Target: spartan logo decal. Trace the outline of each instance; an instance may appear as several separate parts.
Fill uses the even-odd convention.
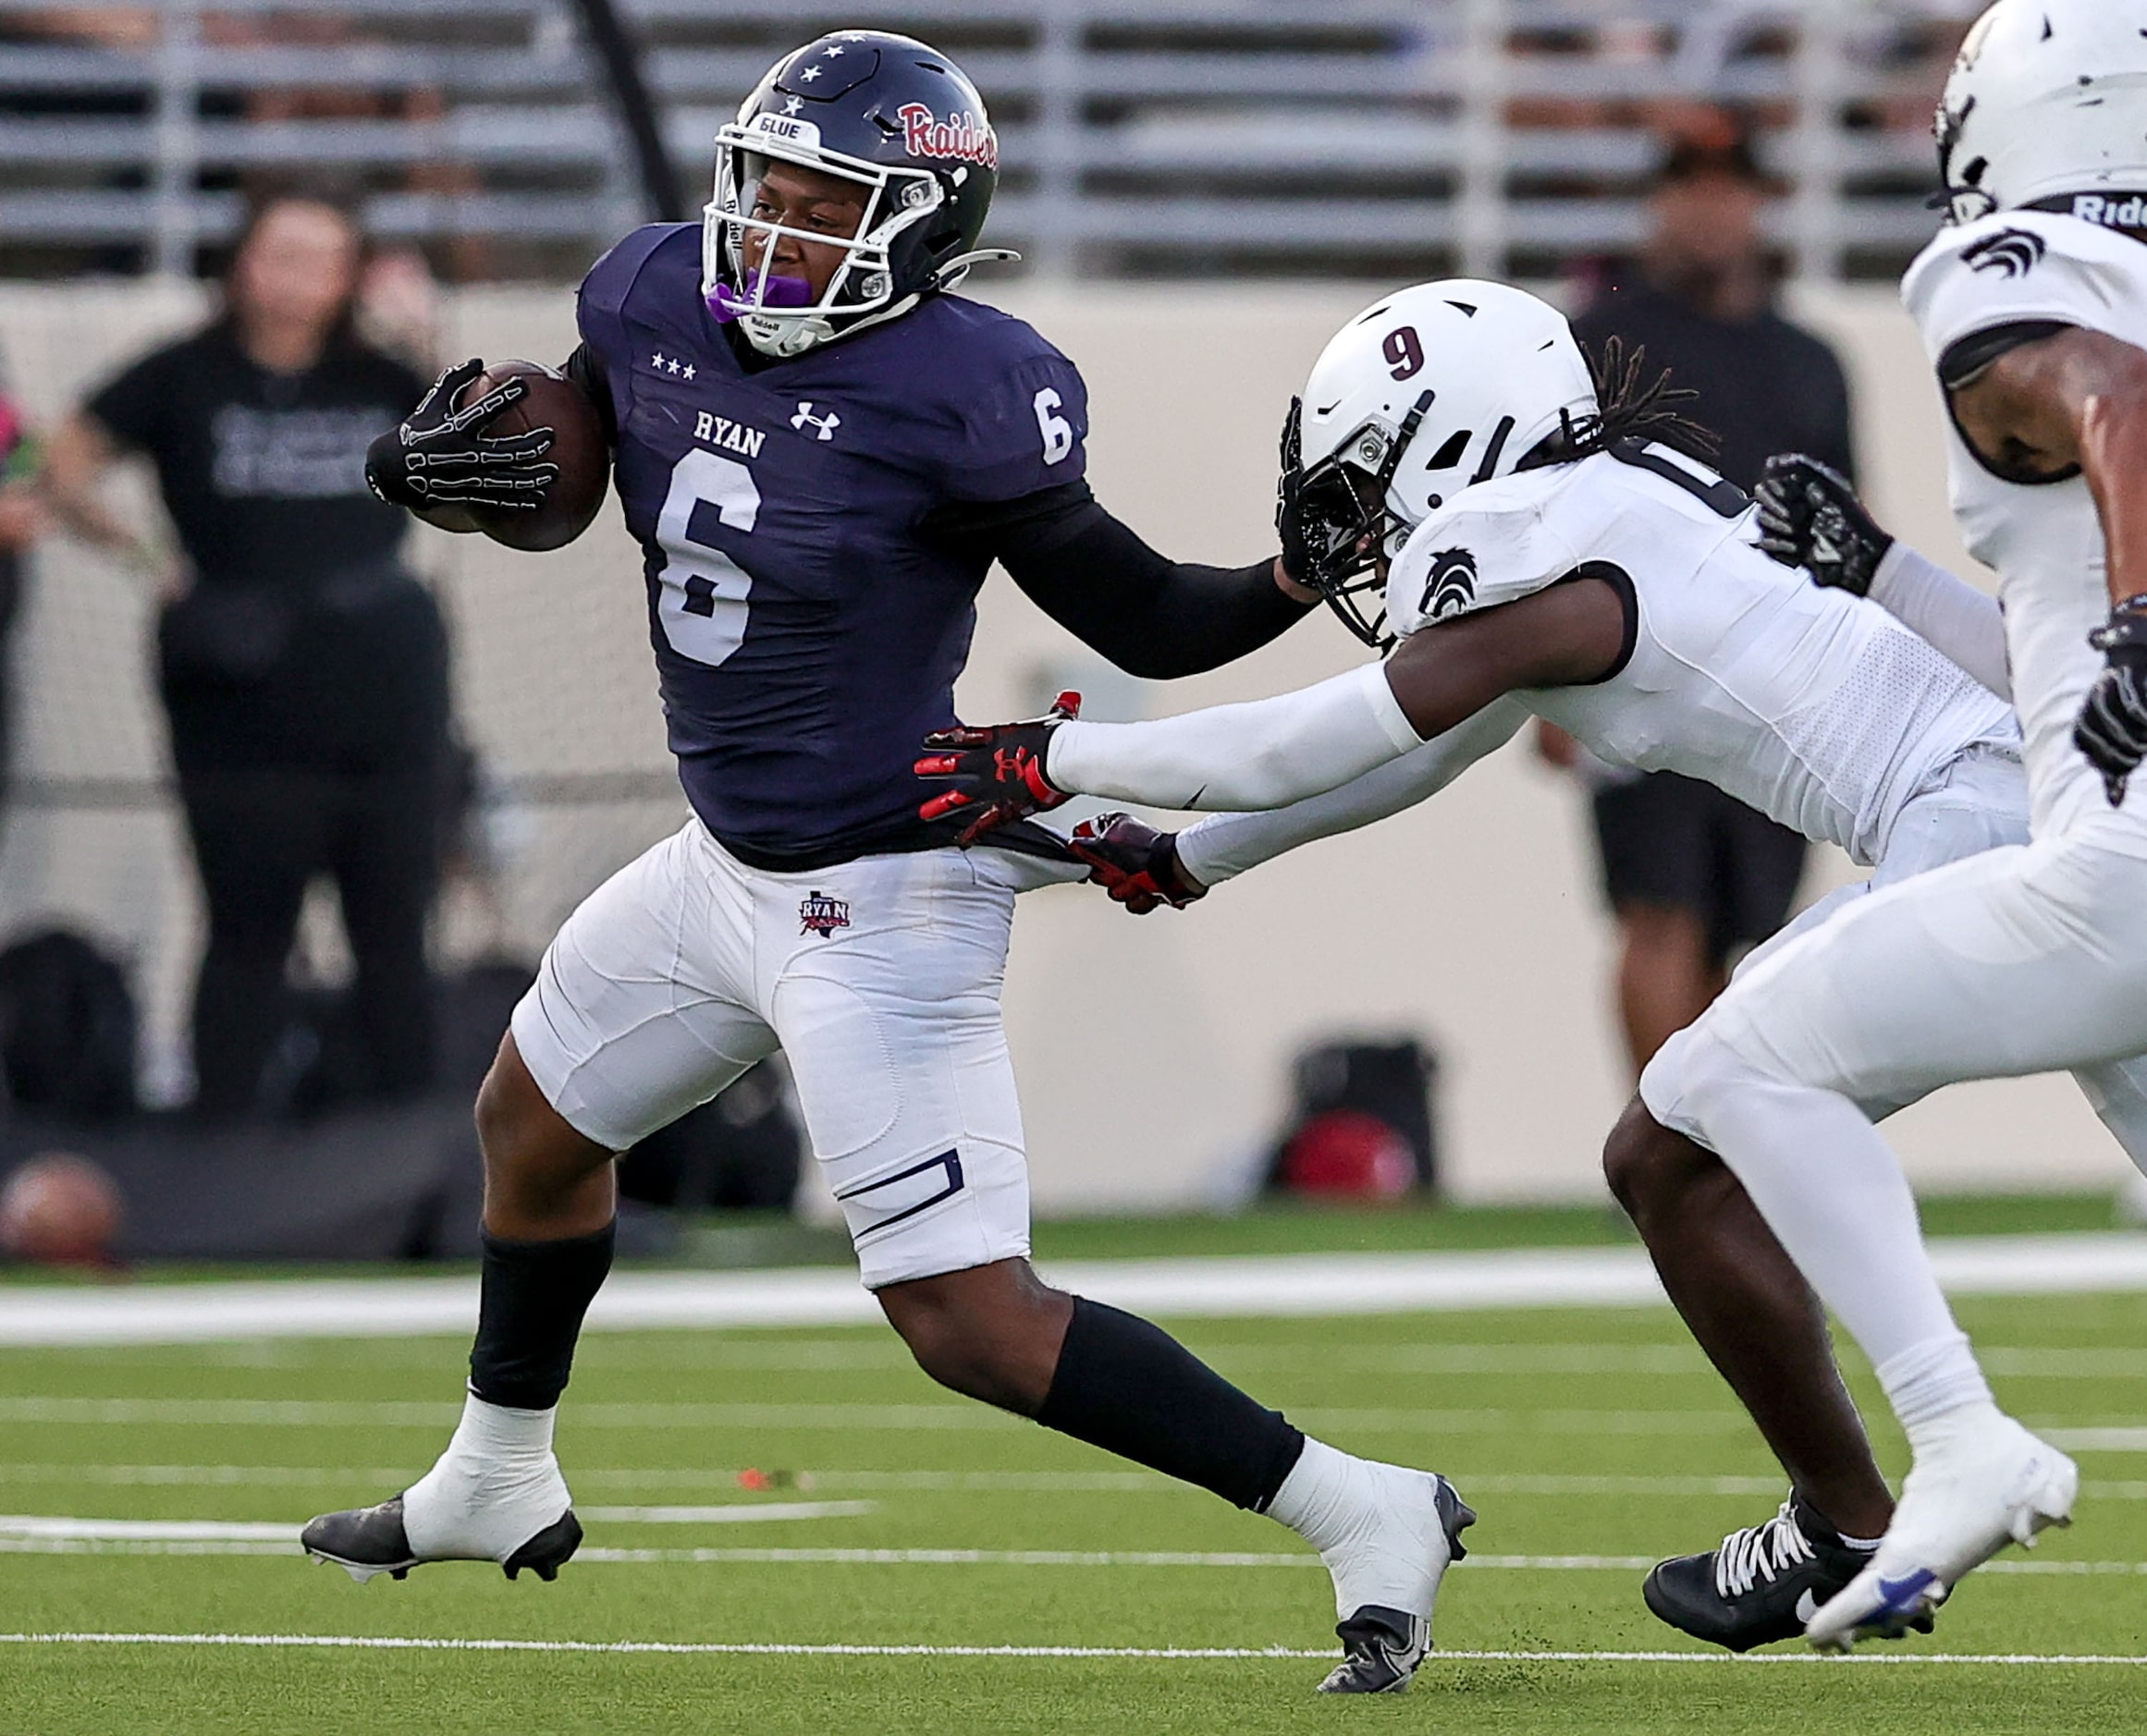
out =
[[[1439,552],[1432,556],[1430,575],[1424,589],[1418,611],[1423,622],[1433,622],[1466,612],[1475,601],[1478,569],[1476,556],[1466,548],[1454,548]]]
[[[2026,230],[2006,228],[1965,251],[1962,257],[1977,272],[1995,272],[2009,279],[2022,277],[2037,266],[2046,255],[2046,244],[2041,237]]]
[[[816,889],[800,902],[801,934],[818,934],[823,939],[830,937],[835,932],[851,926],[850,907],[847,901],[825,895]]]

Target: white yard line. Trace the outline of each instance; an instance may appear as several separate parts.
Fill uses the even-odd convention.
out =
[[[1048,1276],[1095,1299],[1142,1313],[1205,1318],[1321,1316],[1506,1308],[1654,1306],[1664,1299],[1644,1251],[1639,1247],[1363,1254],[1349,1253],[1048,1263]],[[472,1277],[237,1282],[117,1287],[0,1287],[0,1346],[151,1344],[246,1339],[464,1335],[475,1322],[476,1282]],[[880,1312],[848,1268],[791,1268],[737,1272],[620,1273],[598,1297],[587,1319],[590,1330],[798,1326],[877,1323]],[[2060,1235],[1941,1239],[1932,1244],[1942,1282],[1958,1295],[2147,1290],[2147,1232],[2098,1232]]]
[[[1183,1335],[1190,1349],[1233,1375],[1319,1375],[1538,1376],[1554,1375],[1716,1380],[1715,1371],[1692,1342],[1514,1344],[1421,1341],[1264,1343],[1210,1340],[1195,1332]],[[811,1339],[786,1332],[773,1337],[644,1336],[635,1342],[609,1344],[593,1354],[605,1372],[755,1370],[791,1373],[907,1373],[913,1365],[909,1353],[889,1332],[868,1338]],[[2009,1378],[2057,1380],[2147,1380],[2147,1351],[2116,1348],[1978,1346],[1975,1352],[1986,1372]],[[352,1365],[442,1369],[467,1355],[460,1337],[343,1339],[335,1353]],[[188,1346],[202,1366],[298,1367],[308,1355],[303,1340],[239,1339]],[[174,1346],[101,1346],[99,1367],[168,1366]]]
[[[388,1485],[409,1480],[420,1467],[282,1466],[278,1465],[0,1462],[0,1485],[266,1488]],[[1186,1494],[1186,1485],[1149,1472],[857,1470],[789,1473],[791,1480],[767,1486],[831,1492]],[[1455,1471],[1452,1480],[1470,1492],[1543,1496],[1779,1498],[1786,1486],[1782,1476],[1506,1473]],[[739,1469],[687,1467],[646,1470],[575,1469],[571,1482],[577,1490],[731,1489],[742,1486]],[[2080,1493],[2096,1499],[2147,1501],[2147,1479],[2086,1479]],[[2045,1430],[2053,1438],[2067,1431]]]
[[[0,1399],[0,1424],[213,1426],[438,1428],[453,1426],[460,1407],[444,1402],[213,1399],[134,1399],[18,1395]],[[951,1400],[945,1403],[648,1401],[576,1403],[568,1413],[576,1428],[890,1431],[1016,1431],[1030,1426],[1022,1419],[985,1406]],[[1708,1435],[1744,1431],[1749,1424],[1726,1404],[1712,1408],[1645,1410],[1368,1409],[1293,1405],[1299,1421],[1329,1430],[1400,1434],[1432,1432],[1650,1436]]]
[[[2041,1431],[2052,1444],[2070,1451],[2132,1453],[2147,1452],[2147,1426],[2048,1428]]]
[[[1158,1551],[806,1547],[626,1547],[589,1545],[576,1553],[575,1564],[926,1566],[1112,1569],[1313,1569],[1321,1566],[1316,1555],[1302,1551]],[[45,1516],[0,1516],[0,1553],[152,1555],[295,1554],[301,1522],[143,1521]],[[854,1517],[872,1510],[872,1503],[772,1503],[755,1508],[594,1510],[588,1516],[611,1522],[681,1524]],[[1470,1553],[1466,1565],[1471,1571],[1642,1572],[1656,1563],[1655,1555],[1538,1555]],[[2147,1576],[2147,1562],[2046,1560],[2006,1559],[1986,1564],[1981,1572],[2042,1576]]]
[[[929,1657],[1030,1659],[1294,1660],[1331,1658],[1332,1650],[1282,1647],[1153,1647],[1054,1645],[974,1645],[526,1640],[355,1635],[115,1632],[0,1633],[0,1645],[104,1645],[673,1656]],[[1921,1652],[1867,1653],[1834,1659],[1798,1653],[1759,1654],[1739,1657],[1719,1652],[1650,1651],[1454,1650],[1435,1653],[1428,1665],[1478,1662],[1706,1664],[1736,1669],[1788,1664],[1897,1667],[2147,1667],[2147,1655],[1954,1655]]]
[[[40,1515],[0,1515],[0,1539],[103,1542],[277,1542],[293,1548],[301,1521],[265,1522],[199,1520],[134,1520]],[[772,1522],[861,1517],[876,1511],[878,1504],[868,1501],[739,1503],[692,1507],[620,1507],[581,1510],[589,1520],[613,1523],[692,1525]]]

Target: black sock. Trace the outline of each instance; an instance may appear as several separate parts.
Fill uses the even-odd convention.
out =
[[[1156,1326],[1115,1309],[1077,1297],[1051,1386],[1035,1419],[1043,1425],[1210,1491],[1242,1508],[1263,1511],[1301,1455],[1305,1436],[1278,1412],[1266,1409],[1216,1374]]]
[[[521,1242],[484,1233],[480,1318],[471,1357],[471,1392],[489,1403],[538,1411],[555,1406],[567,1383],[583,1314],[611,1267],[616,1226],[608,1225],[594,1234],[557,1241]]]

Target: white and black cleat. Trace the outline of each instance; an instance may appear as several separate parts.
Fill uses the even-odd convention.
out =
[[[1715,1550],[1661,1561],[1648,1574],[1641,1590],[1648,1608],[1659,1620],[1695,1637],[1741,1654],[1761,1645],[1800,1637],[1819,1608],[1846,1588],[1872,1558],[1872,1550],[1846,1545],[1834,1526],[1794,1492],[1772,1520],[1728,1534]],[[1907,1619],[1909,1630],[1932,1632],[1932,1616],[1926,1610]]]
[[[317,1562],[339,1565],[361,1584],[382,1573],[401,1581],[414,1566],[448,1559],[494,1559],[493,1556],[420,1555],[411,1548],[405,1527],[403,1497],[398,1496],[373,1507],[332,1512],[313,1519],[301,1533],[301,1547]],[[570,1508],[497,1562],[510,1581],[526,1569],[549,1583],[580,1547],[584,1533]]]
[[[1319,1686],[1322,1693],[1392,1693],[1405,1691],[1419,1666],[1432,1651],[1429,1603],[1421,1614],[1372,1604],[1359,1608],[1336,1625],[1344,1651],[1343,1659]],[[1445,1553],[1430,1577],[1433,1598],[1445,1568],[1467,1556],[1459,1534],[1478,1518],[1443,1477],[1436,1477],[1434,1498]]]

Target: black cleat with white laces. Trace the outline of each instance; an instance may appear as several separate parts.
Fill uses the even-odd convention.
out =
[[[1335,1632],[1343,1644],[1344,1658],[1319,1685],[1320,1693],[1392,1693],[1405,1692],[1420,1664],[1432,1652],[1430,1616],[1368,1604],[1338,1624]],[[1438,1477],[1434,1496],[1436,1514],[1447,1553],[1432,1579],[1433,1595],[1446,1568],[1467,1555],[1459,1534],[1478,1517],[1443,1477]]]
[[[1871,1552],[1845,1544],[1836,1529],[1794,1492],[1772,1520],[1730,1534],[1714,1551],[1664,1560],[1652,1569],[1643,1583],[1643,1596],[1650,1609],[1664,1622],[1699,1639],[1742,1653],[1769,1643],[1802,1638],[1809,1619],[1852,1581],[1871,1560]],[[1932,1621],[1928,1615],[1912,1624],[1918,1632],[1932,1632]]]
[[[316,1562],[341,1565],[361,1584],[383,1572],[401,1581],[412,1567],[444,1558],[418,1556],[410,1546],[404,1523],[402,1497],[399,1496],[370,1508],[332,1512],[313,1519],[301,1531],[301,1546]],[[544,1528],[498,1563],[511,1581],[526,1568],[548,1583],[579,1547],[584,1533],[570,1508],[561,1517]]]

